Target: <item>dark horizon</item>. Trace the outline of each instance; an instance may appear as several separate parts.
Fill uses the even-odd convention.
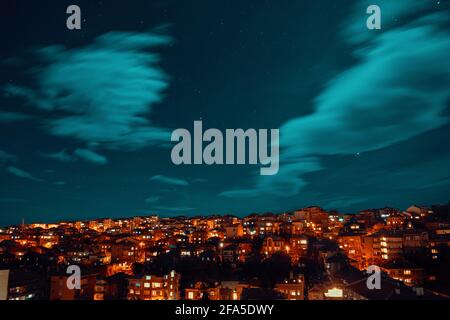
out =
[[[25,220],[24,225],[35,224],[48,224],[71,223],[78,221],[94,221],[108,219],[117,220],[128,219],[136,217],[145,217],[156,216],[159,218],[166,218],[179,219],[184,218],[189,219],[217,217],[226,217],[226,216],[242,218],[248,217],[254,215],[259,216],[272,215],[291,214],[296,211],[314,207],[319,207],[329,213],[336,213],[345,215],[349,214],[352,215],[356,215],[360,212],[365,211],[374,211],[386,208],[394,209],[404,213],[408,208],[413,206],[430,208],[438,206],[443,206],[450,205],[450,200],[446,203],[430,204],[426,205],[422,204],[412,204],[406,208],[403,209],[390,206],[382,206],[374,208],[368,208],[360,210],[357,212],[344,212],[334,209],[329,209],[314,205],[303,207],[299,207],[294,209],[276,212],[269,211],[263,212],[254,212],[240,215],[231,213],[222,213],[224,214],[217,213],[189,215],[160,213],[150,213],[146,214],[115,217],[109,216],[105,216],[93,218],[85,218],[81,217],[78,219],[58,219],[51,221],[43,221],[39,220],[29,221]],[[0,225],[0,227],[6,228],[9,227],[22,225],[22,223],[17,224]]]

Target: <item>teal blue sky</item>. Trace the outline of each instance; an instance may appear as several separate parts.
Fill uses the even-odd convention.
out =
[[[18,224],[23,217],[27,221],[47,221],[156,214],[164,216],[222,214],[246,215],[255,212],[281,212],[311,205],[348,212],[377,207],[392,206],[402,209],[412,204],[445,203],[450,200],[450,109],[450,5],[448,1],[355,0],[342,2],[328,0],[310,1],[177,1],[173,0],[137,1],[77,1],[82,13],[82,29],[73,31],[66,29],[68,1],[43,1],[36,3],[7,0],[0,5],[2,42],[0,61],[0,224]],[[276,176],[259,176],[259,166],[176,166],[172,164],[170,134],[176,128],[193,129],[194,120],[202,120],[204,128],[280,128],[280,170]],[[366,29],[366,9],[369,4],[379,4],[382,14],[382,30]]]

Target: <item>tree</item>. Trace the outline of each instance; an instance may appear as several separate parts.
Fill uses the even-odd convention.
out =
[[[289,276],[291,269],[291,260],[290,256],[285,253],[281,252],[277,252],[265,260],[262,265],[261,281],[264,286],[271,288],[278,282],[282,281]]]

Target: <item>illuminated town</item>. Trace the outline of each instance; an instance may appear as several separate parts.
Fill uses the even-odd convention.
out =
[[[241,218],[233,216],[182,217],[163,218],[155,216],[52,223],[26,224],[0,228],[0,298],[11,300],[114,300],[118,299],[137,300],[239,300],[258,299],[323,300],[448,299],[450,292],[449,277],[450,205],[428,207],[412,206],[404,211],[388,208],[366,210],[355,214],[328,212],[319,207],[308,207],[290,213],[251,215]],[[381,290],[369,290],[366,284],[367,276],[366,268],[374,264],[382,270]],[[68,265],[76,265],[81,267],[81,290],[72,290],[67,287]]]

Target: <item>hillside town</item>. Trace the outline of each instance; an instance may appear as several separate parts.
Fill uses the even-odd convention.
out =
[[[119,219],[24,224],[0,228],[0,300],[237,300],[274,299],[307,300],[375,300],[450,299],[450,204],[427,207],[414,205],[402,211],[394,208],[371,209],[352,214],[328,211],[316,206],[285,213],[252,214],[242,218],[230,215],[221,216],[173,217],[143,216]],[[370,290],[367,286],[367,267],[376,265],[382,270],[381,289]],[[68,289],[68,267],[74,265],[81,268],[81,289]]]

